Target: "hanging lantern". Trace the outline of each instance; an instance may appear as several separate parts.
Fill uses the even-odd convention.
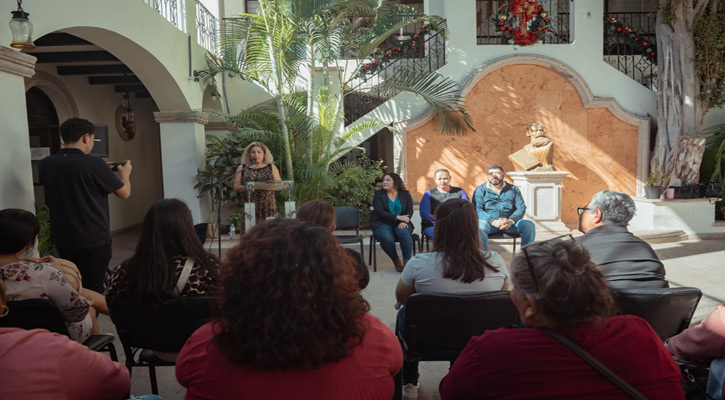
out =
[[[12,35],[12,40],[11,47],[24,50],[33,49],[37,46],[34,45],[31,37],[33,29],[33,24],[28,20],[29,13],[27,13],[21,8],[22,0],[17,0],[18,10],[10,12],[13,16],[9,23],[10,28]]]
[[[127,91],[123,98],[122,103],[122,107],[120,118],[120,123],[122,131],[118,133],[120,133],[122,138],[127,141],[131,140],[135,137],[137,128],[136,126],[135,115],[133,110],[131,107],[130,95]]]

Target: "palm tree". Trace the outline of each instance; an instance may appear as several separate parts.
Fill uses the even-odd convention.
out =
[[[406,25],[427,23],[442,36],[447,34],[446,22],[439,17],[427,16],[410,7],[383,0],[261,0],[257,15],[243,14],[240,18],[227,21],[221,45],[222,59],[208,57],[208,69],[200,75],[205,83],[213,84],[216,74],[225,73],[255,82],[264,87],[275,100],[281,137],[284,143],[285,172],[287,179],[294,180],[293,153],[300,159],[305,159],[306,169],[327,170],[334,160],[352,148],[346,144],[350,137],[364,130],[379,129],[391,125],[374,119],[344,127],[343,97],[350,93],[348,89],[355,75],[348,72],[351,62],[340,62],[341,55],[352,54],[355,58],[351,68],[360,68],[364,60],[374,55],[378,48],[386,39]],[[408,91],[420,96],[440,115],[442,132],[458,134],[473,130],[470,119],[465,110],[455,82],[435,72],[422,74],[400,73],[381,83],[398,91]],[[306,66],[311,76],[318,65],[322,67],[322,85],[318,89],[311,78],[307,83],[304,104],[297,100],[295,109],[291,113],[287,106],[295,90],[295,82],[302,66]],[[298,123],[299,132],[290,132],[287,121],[291,114],[298,118],[300,113],[307,115],[307,123]],[[357,22],[361,19],[368,22],[363,30]],[[232,123],[242,122],[239,118],[227,117]],[[333,81],[338,83],[337,91],[330,86]]]

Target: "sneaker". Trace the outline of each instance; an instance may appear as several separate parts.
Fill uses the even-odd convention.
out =
[[[415,384],[409,383],[404,385],[403,388],[403,393],[402,398],[405,399],[417,399],[418,395],[418,390],[420,387],[420,382],[419,382]]]

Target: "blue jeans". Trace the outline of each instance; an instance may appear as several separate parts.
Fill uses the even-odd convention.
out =
[[[505,233],[521,234],[521,247],[526,246],[534,241],[535,237],[535,224],[530,221],[521,219],[509,228],[503,231]],[[483,220],[479,220],[479,237],[484,248],[488,251],[488,235],[499,232],[502,230],[489,224],[488,221]]]
[[[434,238],[434,228],[435,227],[431,226],[424,229],[423,232],[425,235],[432,239]]]
[[[399,259],[395,245],[395,238],[397,237],[400,243],[403,259],[408,260],[411,258],[413,244],[412,235],[412,228],[409,224],[407,229],[399,229],[388,224],[384,224],[374,230],[373,233],[376,239],[378,239],[383,250],[392,260]]]
[[[410,383],[417,384],[419,377],[419,361],[404,361],[402,377],[403,385]],[[397,337],[398,334],[403,332],[406,310],[405,306],[402,306],[397,314],[396,320],[395,331]]]

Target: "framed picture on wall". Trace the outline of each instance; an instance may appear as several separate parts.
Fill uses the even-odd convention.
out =
[[[108,129],[108,125],[102,124],[94,124],[95,130],[95,143],[91,154],[100,157],[109,157]]]

